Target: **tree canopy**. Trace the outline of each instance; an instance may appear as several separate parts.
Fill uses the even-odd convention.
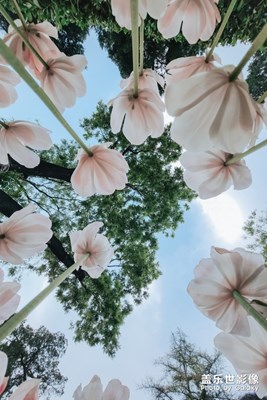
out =
[[[89,222],[100,221],[104,223],[104,233],[115,248],[115,256],[105,273],[97,280],[92,279],[82,270],[76,272],[59,287],[57,295],[65,311],[74,310],[78,313],[78,320],[72,324],[76,341],[84,340],[91,345],[101,344],[108,354],[113,355],[118,347],[119,329],[125,318],[131,311],[134,304],[138,304],[147,297],[149,284],[160,275],[160,268],[156,260],[157,240],[157,233],[172,234],[179,224],[183,222],[183,213],[195,195],[184,183],[182,171],[176,164],[181,152],[181,147],[171,140],[168,127],[159,139],[149,139],[141,146],[130,145],[122,134],[115,135],[111,133],[109,122],[110,118],[110,110],[103,103],[99,103],[94,114],[83,121],[84,137],[90,141],[113,142],[112,147],[121,152],[129,163],[128,183],[126,189],[109,196],[93,196],[87,199],[81,199],[70,187],[70,178],[76,164],[75,159],[78,148],[74,143],[64,141],[50,150],[41,153],[41,163],[34,169],[23,167],[10,158],[10,169],[0,175],[0,210],[3,214],[8,215],[30,202],[34,202],[49,215],[53,223],[54,236],[49,243],[43,262],[33,266],[29,263],[28,268],[45,275],[51,280],[73,263],[68,232],[83,229]],[[18,272],[18,267],[10,268],[13,273]]]
[[[58,367],[60,359],[65,353],[67,346],[67,341],[65,337],[62,333],[51,333],[43,326],[35,330],[28,325],[22,324],[14,330],[5,341],[1,343],[0,349],[8,355],[8,368],[6,373],[9,378],[8,385],[2,397],[5,399],[9,398],[13,387],[19,385],[28,378],[35,378],[43,380],[40,387],[40,391],[44,398],[48,400],[53,396],[61,396],[64,392],[64,388],[67,378],[62,375]]]

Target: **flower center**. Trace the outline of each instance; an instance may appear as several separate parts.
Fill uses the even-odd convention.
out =
[[[0,239],[4,239],[5,238],[5,234],[0,234]]]

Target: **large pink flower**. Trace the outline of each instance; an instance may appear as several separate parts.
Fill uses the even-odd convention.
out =
[[[220,22],[221,18],[215,0],[170,0],[166,12],[158,21],[158,29],[166,39],[176,36],[182,28],[182,33],[190,44],[194,44],[200,39],[203,41],[207,41],[212,35],[215,29],[216,21]]]
[[[103,226],[103,222],[93,222],[81,231],[77,231],[71,232],[69,234],[71,242],[72,251],[74,252],[74,259],[76,263],[84,254],[89,254],[88,259],[82,264],[81,268],[87,272],[92,278],[98,278],[110,262],[114,252],[107,238],[102,234],[98,234],[99,228]]]
[[[71,184],[76,193],[83,197],[91,196],[95,194],[108,195],[112,194],[116,189],[120,190],[123,189],[128,181],[126,175],[129,169],[128,165],[122,154],[115,150],[107,148],[111,144],[107,143],[108,144],[96,145],[88,149],[94,155],[90,156],[83,150],[79,150],[77,158],[79,159],[79,163],[71,177]]]
[[[6,107],[15,102],[17,98],[17,93],[14,87],[15,86],[20,82],[20,79],[18,75],[13,71],[8,68],[8,67],[0,65],[0,107]]]
[[[8,155],[9,155],[20,164],[30,168],[36,167],[40,162],[39,156],[35,153],[28,149],[28,147],[38,150],[48,150],[53,145],[48,130],[36,124],[24,121],[14,121],[16,122],[5,123],[5,126],[1,126],[0,131],[0,164],[8,164]]]
[[[206,72],[216,68],[213,63],[215,61],[221,63],[220,59],[217,55],[213,55],[210,60],[211,61],[206,62],[206,56],[199,56],[183,57],[172,60],[166,67],[167,72],[166,77],[166,84],[170,84],[173,82],[188,78],[193,75],[198,74],[196,73]]]
[[[61,53],[50,37],[58,38],[57,29],[47,21],[42,22],[37,24],[31,23],[27,25],[26,31],[19,20],[15,20],[16,25],[23,31],[30,43],[43,59],[45,59],[47,53],[53,54],[54,57],[58,56]],[[4,41],[10,48],[15,54],[20,61],[24,64],[28,64],[37,76],[39,76],[43,68],[43,64],[41,62],[23,42],[22,38],[18,34],[13,27],[9,26],[8,30],[8,34],[4,36]]]
[[[185,152],[180,156],[179,160],[185,169],[184,175],[184,179],[187,185],[192,189],[197,191],[201,199],[205,199],[214,197],[227,190],[232,184],[236,190],[245,189],[251,185],[252,181],[250,170],[247,167],[244,160],[240,160],[228,166],[224,164],[232,155],[229,154],[217,149],[213,149],[206,152]]]
[[[3,282],[4,274],[0,268],[0,325],[2,324],[16,312],[18,306],[20,301],[20,297],[17,293],[21,286],[18,282]],[[0,386],[1,384],[1,372],[0,374]],[[0,250],[1,248],[1,239],[0,240]],[[0,228],[1,230],[1,223]],[[1,258],[1,252],[0,255]]]
[[[129,388],[121,384],[121,382],[117,379],[112,379],[108,384],[106,388],[103,393],[103,387],[100,379],[96,374],[91,380],[87,386],[82,389],[81,385],[78,386],[73,395],[74,400],[128,400],[130,395]]]
[[[76,55],[69,57],[63,55],[57,58],[45,60],[49,66],[49,69],[43,68],[40,78],[41,85],[43,89],[61,112],[67,107],[71,107],[76,103],[76,98],[84,96],[86,92],[86,83],[81,73],[87,64],[86,58],[82,55]]]
[[[51,226],[51,222],[49,218],[43,215],[35,213],[36,209],[36,205],[30,204],[24,208],[13,213],[11,217],[0,224],[0,258],[7,262],[14,264],[21,264],[24,259],[32,256],[37,253],[42,251],[47,247],[46,244],[52,236]]]
[[[257,395],[261,398],[267,394],[267,332],[249,316],[251,332],[251,337],[239,337],[241,336],[222,333],[218,334],[214,339],[214,344],[228,359],[232,363],[238,374],[246,374],[252,377],[256,377],[256,385],[258,388]]]
[[[257,117],[257,108],[253,100],[248,93],[248,87],[245,81],[240,78],[230,82],[229,77],[232,66],[224,69],[217,68],[205,73],[201,73],[180,81],[174,81],[171,85],[167,85],[165,99],[167,111],[171,115],[176,117],[171,129],[171,135],[174,140],[190,151],[205,151],[215,146],[223,150],[232,154],[242,152],[252,139]]]
[[[164,121],[163,112],[165,108],[164,104],[157,93],[153,90],[149,89],[138,90],[138,97],[134,97],[132,89],[125,89],[114,99],[109,102],[113,107],[111,115],[111,129],[114,134],[120,132],[123,123],[122,130],[126,138],[133,144],[138,145],[143,143],[147,138],[150,135],[155,138],[160,136],[164,130]]]
[[[9,398],[9,400],[36,400],[38,399],[38,395],[39,387],[41,380],[39,379],[30,379],[23,382],[23,383],[19,385]]]
[[[250,335],[250,329],[247,317],[247,313],[244,309],[233,296],[233,291],[236,290],[243,296],[250,299],[265,300],[267,297],[266,286],[267,288],[267,271],[264,265],[264,259],[262,255],[246,251],[242,249],[236,249],[232,251],[212,247],[211,252],[211,259],[203,259],[195,269],[195,279],[191,281],[188,287],[188,291],[194,302],[203,314],[215,321],[217,326],[226,332],[246,336]]]
[[[0,351],[0,395],[3,393],[7,385],[8,381],[8,377],[5,377],[7,366],[8,360],[7,356],[4,352]]]
[[[155,71],[151,69],[143,69],[143,74],[139,76],[138,85],[139,90],[148,89],[154,90],[157,94],[158,92],[158,83],[162,88],[164,85],[164,79]],[[120,82],[120,87],[123,89],[133,89],[134,85],[134,78],[133,71],[130,76],[128,78],[124,79]]]

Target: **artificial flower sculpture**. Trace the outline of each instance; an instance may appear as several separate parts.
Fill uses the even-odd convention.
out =
[[[46,93],[55,104],[59,111],[63,112],[66,107],[71,107],[76,103],[76,98],[84,96],[86,92],[86,83],[81,73],[87,64],[86,58],[82,55],[74,55],[70,57],[62,55],[57,58],[50,58],[45,60],[49,68],[43,67],[40,77],[41,86]]]
[[[23,32],[30,43],[43,59],[45,59],[47,53],[53,54],[54,57],[58,56],[62,53],[60,51],[50,37],[57,39],[58,35],[57,29],[47,21],[37,24],[31,23],[26,25],[26,29],[22,24],[20,20],[15,20],[14,22],[22,32]],[[14,52],[16,56],[23,64],[27,64],[33,71],[38,78],[43,68],[43,64],[23,42],[21,37],[12,26],[9,26],[8,33],[4,36],[3,40],[10,48]]]
[[[138,90],[138,95],[134,97],[134,93],[133,89],[125,89],[115,98],[108,103],[113,106],[111,114],[111,119],[110,123],[112,132],[116,133],[120,132],[121,128],[124,135],[129,140],[131,144],[138,145],[142,144],[150,134],[154,138],[158,137],[164,132],[164,120],[163,113],[165,109],[164,104],[157,93],[153,90],[149,89],[144,89]]]
[[[40,163],[40,159],[37,154],[28,149],[28,147],[38,150],[47,150],[51,148],[52,142],[48,130],[36,124],[24,121],[13,121],[15,122],[0,123],[0,164],[9,164],[8,155],[9,155],[17,162],[29,168],[34,168]]]
[[[16,101],[17,97],[17,93],[14,87],[15,86],[20,82],[20,78],[17,73],[16,73],[8,68],[8,67],[0,65],[0,107],[6,107],[12,104]]]
[[[2,324],[13,315],[16,311],[20,301],[20,297],[17,293],[21,286],[18,282],[3,282],[4,277],[4,273],[0,268],[0,325]],[[2,371],[0,368],[0,395],[1,393],[1,375]],[[2,361],[5,356],[1,356],[0,365],[2,368]],[[0,250],[1,248],[1,239],[0,240]],[[1,229],[1,223],[0,226]],[[1,258],[1,253],[0,256]]]
[[[250,328],[247,317],[248,315],[244,308],[236,300],[233,295],[233,290],[237,291],[246,298],[259,300],[263,301],[267,299],[267,271],[264,265],[264,259],[262,255],[246,251],[242,249],[237,249],[230,251],[224,249],[212,247],[211,252],[211,258],[201,260],[199,264],[195,269],[195,278],[189,284],[188,291],[194,302],[201,312],[209,318],[215,321],[218,327],[228,333],[236,334],[246,336],[250,336]]]
[[[216,22],[220,22],[221,19],[219,11],[216,4],[217,0],[169,0],[169,4],[163,16],[158,21],[158,30],[160,31],[164,38],[168,39],[177,35],[181,29],[184,36],[190,44],[195,44],[198,40],[207,41],[212,35],[216,26]]]
[[[206,62],[206,56],[199,56],[183,57],[172,60],[166,67],[167,74],[166,74],[165,78],[168,85],[173,82],[188,78],[193,75],[203,72],[207,72],[215,68],[214,61],[221,63],[221,59],[217,55],[213,54],[210,58],[210,60]]]
[[[96,145],[89,148],[90,155],[83,150],[79,150],[77,157],[79,161],[78,165],[71,177],[71,183],[74,191],[84,198],[95,194],[108,195],[112,194],[116,189],[120,190],[125,188],[127,181],[127,174],[129,167],[122,154],[115,150],[107,148],[112,144],[110,143],[100,145]]]
[[[223,333],[218,334],[214,339],[214,343],[217,348],[232,363],[238,374],[250,374],[256,378],[256,382],[254,382],[258,388],[257,395],[261,398],[266,395],[267,391],[267,332],[257,323],[250,317],[249,318],[251,336],[245,337]]]
[[[7,356],[4,352],[0,351],[0,395],[3,393],[7,385],[8,381],[8,377],[5,377],[7,366],[8,360]]]
[[[171,136],[175,142],[180,144],[190,151],[204,151],[209,150],[214,146],[224,151],[232,154],[242,152],[249,144],[253,138],[254,134],[257,116],[258,108],[254,101],[249,95],[247,83],[240,77],[233,81],[229,80],[230,74],[235,67],[230,66],[222,68],[217,68],[205,73],[201,73],[182,80],[172,82],[172,85],[167,85],[165,98],[166,107],[169,114],[176,117],[171,128]]]
[[[42,251],[47,247],[46,244],[52,236],[51,226],[51,222],[49,218],[35,212],[37,208],[34,204],[30,204],[22,209],[13,213],[11,217],[0,224],[0,258],[5,261],[15,265],[23,263],[24,259],[32,256],[37,253]]]
[[[73,395],[74,400],[128,400],[130,395],[129,390],[127,386],[122,385],[120,381],[116,379],[111,380],[108,384],[106,388],[103,393],[103,386],[99,377],[95,374],[87,386],[82,389],[82,385],[80,384],[75,391]]]
[[[89,255],[88,259],[80,267],[87,272],[92,278],[98,278],[110,262],[114,252],[107,238],[102,234],[98,234],[99,228],[103,226],[103,223],[98,221],[91,223],[85,228],[81,231],[75,231],[69,233],[71,244],[72,251],[74,252],[74,259],[76,263],[85,253]]]
[[[181,165],[185,168],[184,175],[184,179],[188,187],[198,192],[200,198],[203,199],[214,197],[227,190],[232,184],[237,191],[251,186],[252,180],[250,171],[246,165],[244,160],[236,161],[235,163],[228,165],[225,163],[233,156],[218,149],[213,149],[205,152],[192,152],[188,151],[182,154],[179,159]]]

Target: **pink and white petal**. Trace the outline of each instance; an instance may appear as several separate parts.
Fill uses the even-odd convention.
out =
[[[9,400],[37,400],[38,398],[38,393],[39,387],[41,380],[39,379],[32,379],[25,381],[17,387],[17,388],[9,398]]]
[[[185,37],[190,44],[195,44],[198,40],[202,31],[204,26],[205,26],[206,20],[204,12],[202,3],[195,1],[190,0],[186,9],[184,13],[183,18],[182,32]]]
[[[95,169],[94,161],[89,158],[87,158],[87,160],[84,159],[80,161],[78,165],[74,171],[71,177],[71,184],[75,192],[79,194],[80,196],[84,197],[88,197],[93,195],[96,193],[96,189],[94,179],[94,167]]]
[[[0,82],[0,107],[8,107],[9,105],[14,103],[17,99],[17,93],[13,86],[9,84]]]
[[[2,324],[13,315],[16,311],[20,302],[20,298],[21,298],[18,294],[14,294],[14,292],[12,292],[12,297],[4,303],[5,304],[0,305],[0,324]],[[19,287],[20,289],[20,285],[18,283]]]
[[[130,394],[129,390],[126,386],[122,385],[120,381],[117,379],[112,379],[108,384],[103,394],[103,400],[128,400]]]
[[[125,91],[125,93],[121,94],[112,101],[113,108],[112,108],[110,124],[111,125],[111,129],[113,133],[117,133],[121,131],[121,129],[124,117],[126,113],[130,108],[131,107],[131,103],[128,99],[128,95],[132,95],[132,91]]]
[[[171,38],[175,36],[179,33],[183,18],[186,9],[190,0],[175,0],[169,4],[164,15],[158,20],[158,29],[165,39]]]
[[[81,267],[82,270],[86,271],[91,278],[96,279],[100,277],[103,272],[104,272],[105,268],[101,267],[102,266],[88,267],[84,264]]]
[[[84,387],[83,392],[82,390],[83,395],[82,399],[95,400],[102,400],[103,389],[102,384],[100,378],[96,375],[95,374],[89,383],[89,384]]]
[[[251,173],[248,167],[244,164],[233,164],[228,166],[228,169],[230,173],[233,182],[234,188],[234,189],[239,190],[245,189],[245,188],[249,187],[252,183],[252,178]]]
[[[22,143],[13,136],[14,137],[12,137],[7,134],[5,137],[6,141],[6,146],[8,150],[8,154],[16,161],[20,164],[25,166],[28,168],[33,168],[37,166],[40,162],[40,159],[38,155],[21,144]]]
[[[3,386],[3,381],[5,377],[8,362],[8,358],[6,354],[2,351],[0,351],[0,394],[2,394],[4,390],[3,391],[2,384]]]
[[[58,39],[58,35],[57,28],[51,24],[51,23],[47,21],[44,21],[35,25],[35,29],[39,32],[41,32],[46,35],[52,37],[56,39]]]
[[[52,141],[49,134],[50,131],[38,125],[29,122],[21,121],[17,121],[9,124],[9,128],[16,136],[20,140],[25,144],[30,147],[37,150],[46,150],[50,149],[52,145]]]
[[[147,0],[147,11],[150,16],[155,19],[159,19],[162,15],[163,16],[167,8],[168,2],[168,0]]]

